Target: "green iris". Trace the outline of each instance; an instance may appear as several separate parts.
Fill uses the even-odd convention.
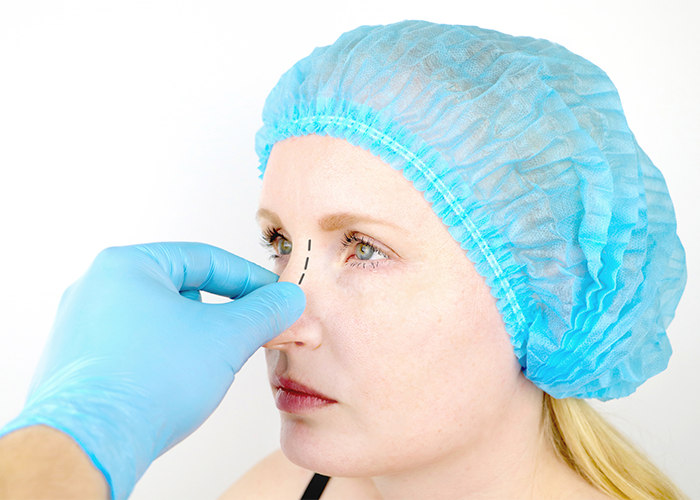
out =
[[[375,253],[375,249],[371,245],[365,244],[361,244],[356,247],[355,253],[358,259],[363,260],[370,260]]]
[[[280,238],[277,243],[277,248],[279,256],[280,255],[287,255],[291,254],[292,250],[292,243],[285,239],[281,238]]]

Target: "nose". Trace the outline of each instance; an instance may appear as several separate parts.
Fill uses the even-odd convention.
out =
[[[314,278],[312,264],[311,248],[310,244],[297,254],[293,252],[286,266],[280,275],[279,281],[287,281],[297,284],[304,290],[306,297],[306,308],[301,317],[289,328],[263,346],[268,349],[288,351],[298,349],[309,349],[313,350],[319,347],[322,341],[321,328],[316,312],[318,305],[315,300],[318,283]]]

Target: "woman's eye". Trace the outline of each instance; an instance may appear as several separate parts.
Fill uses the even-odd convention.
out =
[[[280,237],[277,240],[274,245],[275,245],[278,255],[287,255],[291,254],[292,250],[292,243],[285,239]]]
[[[355,235],[346,236],[345,244],[349,246],[350,243],[354,243],[354,255],[349,259],[357,264],[360,262],[371,262],[375,266],[376,261],[387,260],[389,259],[388,255],[383,252],[369,242]]]
[[[386,261],[390,260],[387,254],[380,250],[363,236],[350,232],[344,234],[342,244],[353,252],[348,259],[348,264],[352,266],[357,266],[361,264],[364,268],[368,261],[372,267],[377,267],[380,261]]]
[[[386,258],[388,257],[372,246],[365,243],[361,243],[356,246],[355,252],[355,256],[360,260],[378,260],[381,258]]]

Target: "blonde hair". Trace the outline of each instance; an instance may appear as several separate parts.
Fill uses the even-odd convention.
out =
[[[558,456],[587,481],[615,499],[626,500],[689,500],[673,482],[619,432],[583,400],[573,398],[556,399],[545,393],[544,398],[544,428]]]

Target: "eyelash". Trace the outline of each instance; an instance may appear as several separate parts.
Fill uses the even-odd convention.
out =
[[[382,255],[386,254],[380,250],[374,245],[369,241],[362,236],[358,236],[356,233],[346,232],[343,236],[342,244],[346,248],[350,246],[354,242],[360,244],[369,246],[373,251],[381,253]]]
[[[272,227],[268,227],[263,230],[263,234],[261,236],[261,244],[272,251],[270,257],[272,259],[278,259],[281,257],[273,252],[274,247],[274,243],[278,238],[282,238],[286,239],[279,231],[278,229]]]
[[[274,260],[282,257],[274,252],[275,241],[279,238],[287,239],[279,230],[273,227],[268,227],[263,230],[261,238],[261,242],[263,246],[271,250],[270,258]],[[352,232],[346,232],[343,236],[341,243],[346,249],[355,242],[355,243],[368,246],[374,251],[386,257],[386,253],[379,249],[371,242],[364,237]],[[366,262],[360,262],[352,263],[351,266],[356,267],[362,266],[364,269],[369,263],[371,267],[376,268],[379,264],[375,261],[370,261]]]

